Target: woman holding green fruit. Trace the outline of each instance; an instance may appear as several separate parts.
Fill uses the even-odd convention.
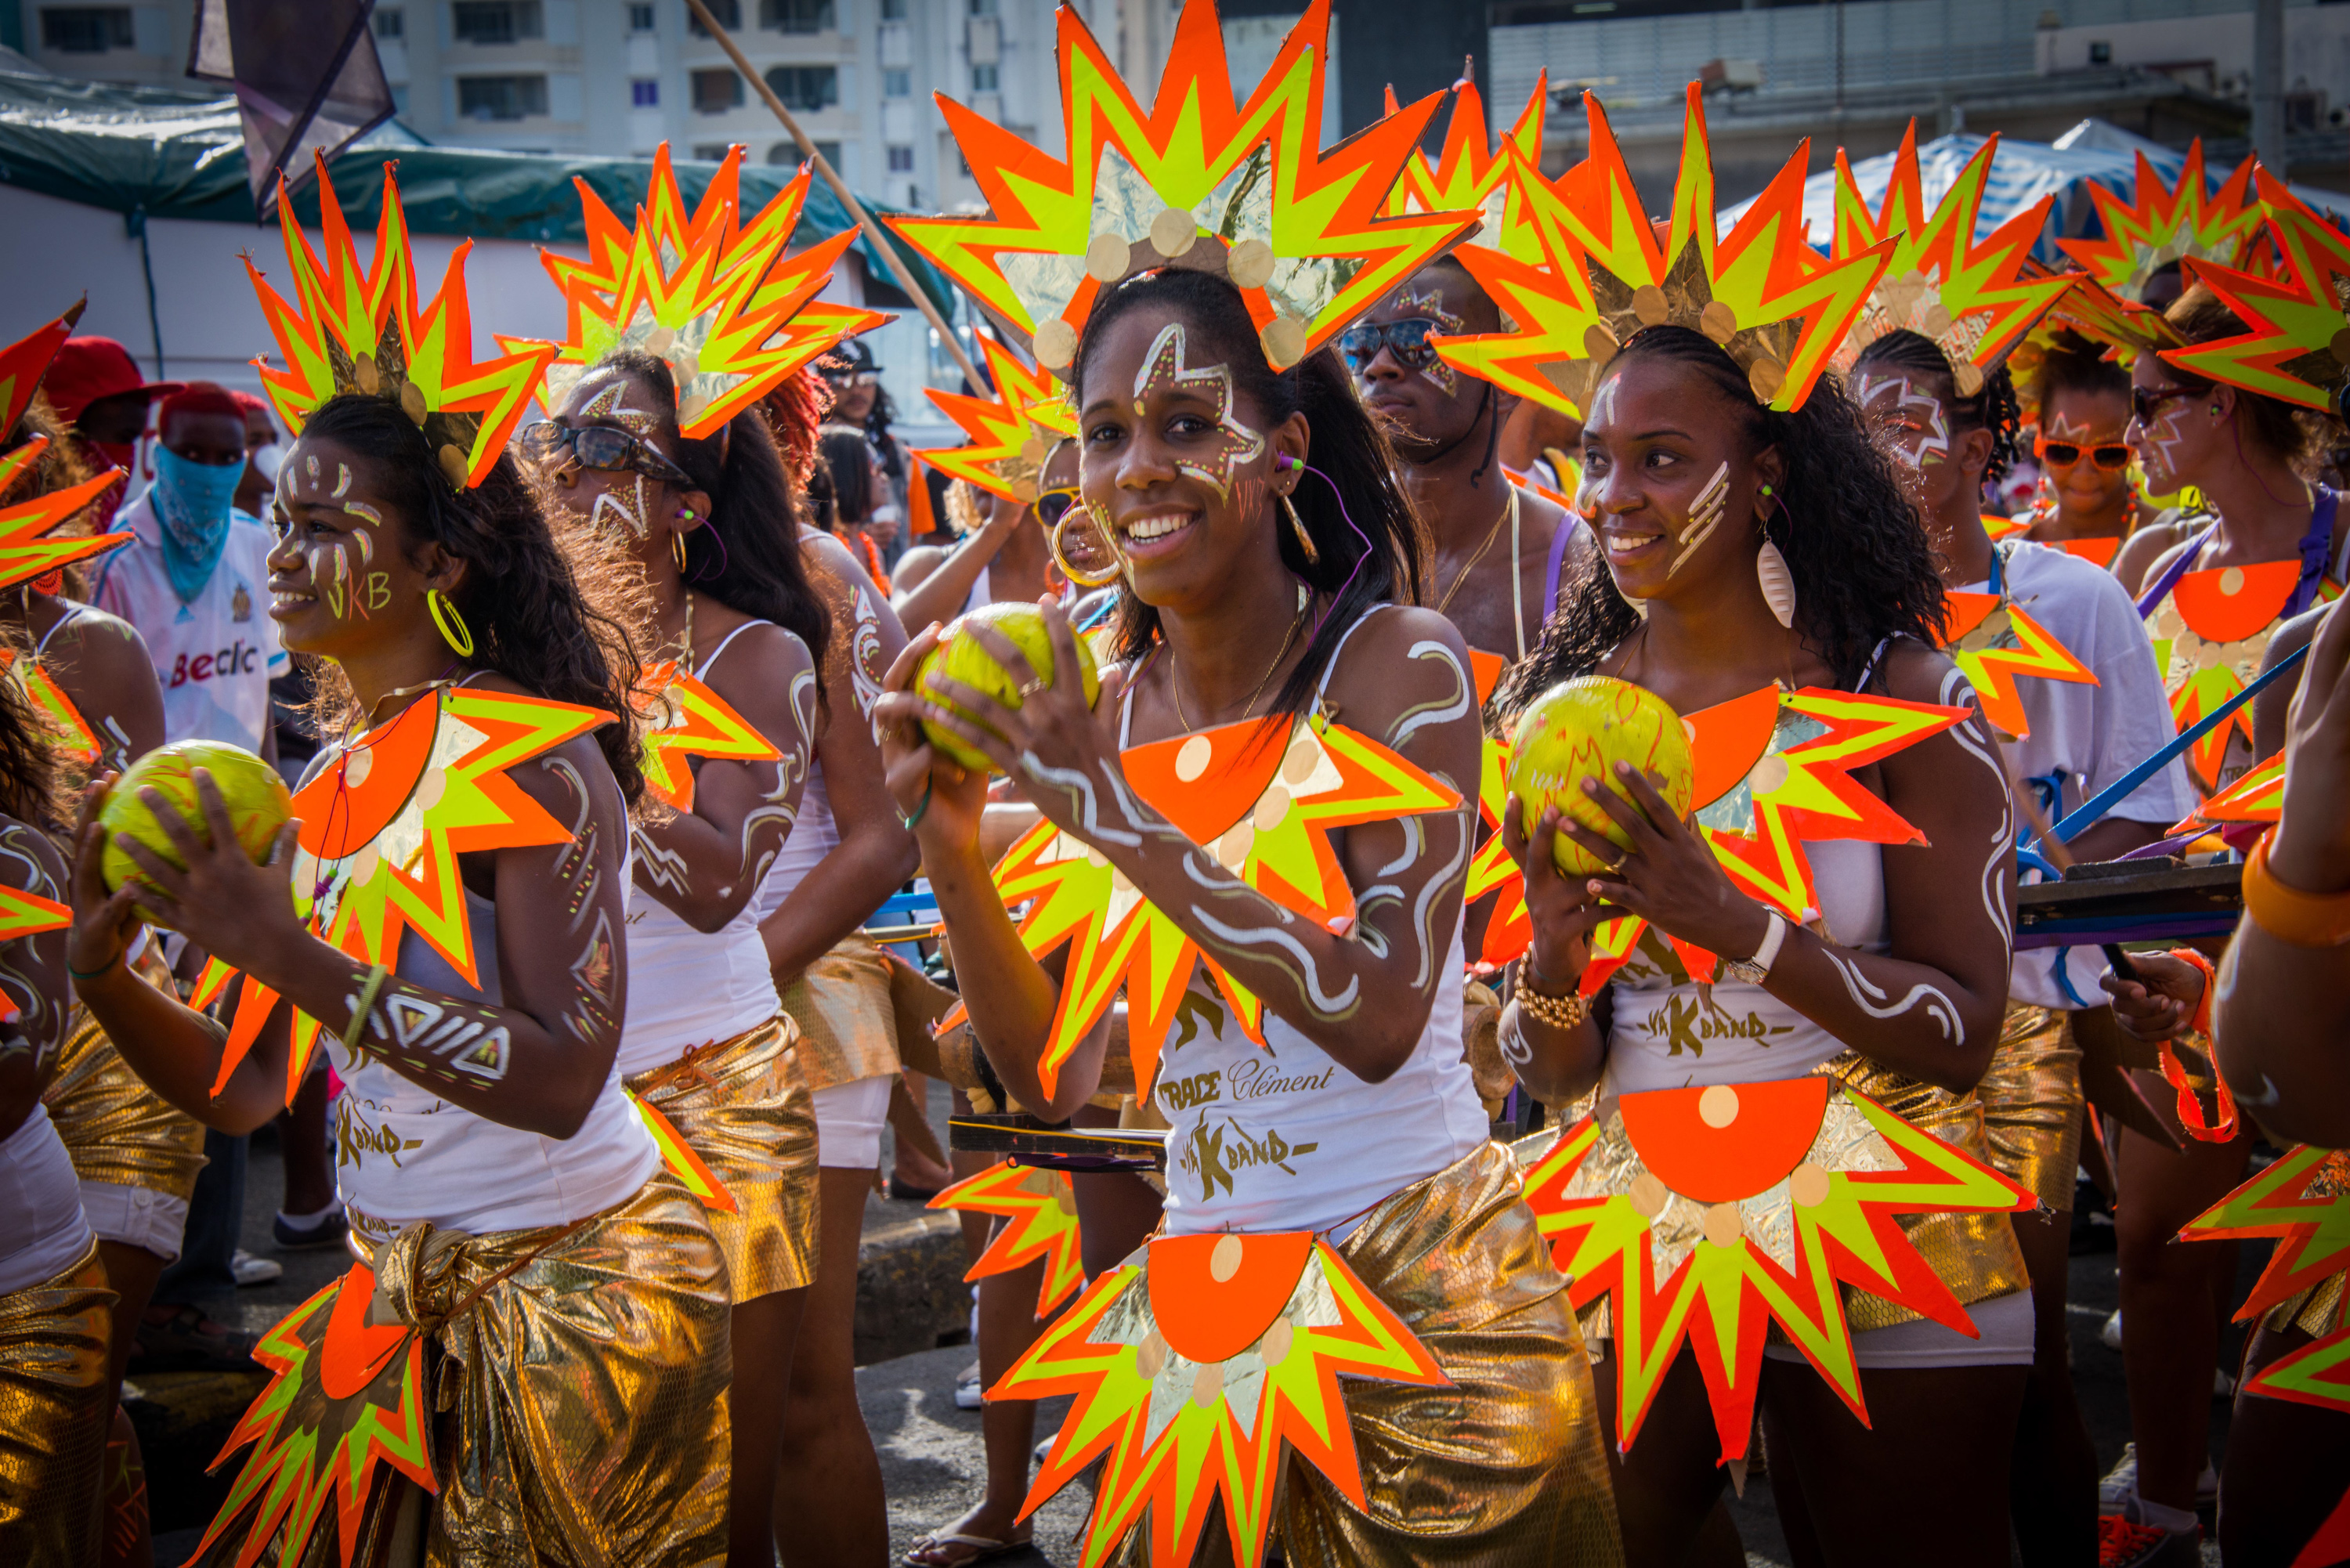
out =
[[[1492,1144],[1460,1047],[1460,914],[1481,737],[1464,649],[1449,621],[1410,607],[1415,526],[1383,443],[1328,354],[1273,371],[1237,289],[1219,275],[1171,269],[1126,280],[1096,299],[1070,373],[1079,416],[1082,504],[1126,570],[1111,641],[1116,661],[1090,705],[1082,653],[1055,604],[1040,610],[1041,654],[986,626],[958,626],[1009,680],[1011,702],[926,662],[941,639],[934,626],[909,644],[878,707],[892,791],[917,831],[979,1039],[1013,1096],[1049,1119],[1066,1118],[1095,1092],[1107,1040],[1107,1009],[1066,1051],[1055,1040],[1065,980],[1098,955],[1086,944],[1041,964],[1023,944],[977,847],[988,773],[944,754],[951,744],[1001,770],[1046,819],[1027,841],[1045,874],[1094,878],[1118,909],[1181,946],[1170,994],[1128,973],[1129,1016],[1183,1015],[1153,1063],[1138,1023],[1138,1076],[1170,1122],[1165,1231],[1144,1268],[1164,1270],[1159,1249],[1221,1233],[1214,1280],[1226,1281],[1283,1236],[1320,1238],[1417,1336],[1454,1388],[1349,1381],[1345,1391],[1368,1504],[1344,1505],[1327,1475],[1293,1462],[1276,1526],[1289,1563],[1614,1561],[1617,1537],[1583,1351],[1507,1157]],[[1326,833],[1346,915],[1310,917],[1264,890],[1263,857]],[[1385,757],[1418,815],[1339,814],[1339,758]],[[1161,1305],[1160,1372],[1188,1376],[1183,1324]],[[1124,1535],[1120,1561],[1141,1561],[1148,1530]],[[1205,1364],[1191,1389],[1204,1407],[1215,1398]],[[993,1392],[1020,1397],[1018,1368]],[[1326,801],[1339,826],[1310,826]],[[1229,1507],[1204,1527],[1221,1539]]]

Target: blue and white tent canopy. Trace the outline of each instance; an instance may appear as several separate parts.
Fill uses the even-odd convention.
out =
[[[2055,244],[2056,239],[2095,236],[2100,230],[2087,186],[2094,181],[2126,196],[2137,177],[2136,155],[2142,151],[2166,182],[2175,183],[2183,171],[2185,154],[2093,118],[2075,126],[2054,144],[2002,139],[1979,216],[1979,234],[1987,234],[2052,192],[2057,199],[2033,254],[2038,259],[2062,268],[2072,265]],[[1961,131],[1938,138],[1918,148],[1923,195],[1929,203],[1939,202],[1987,138]],[[1806,180],[1803,212],[1813,244],[1825,250],[1835,227],[1835,173],[1832,167]],[[1874,210],[1882,205],[1897,157],[1889,152],[1856,162],[1852,171],[1859,190]],[[2314,209],[2350,228],[2350,196],[2296,184],[2293,193]],[[1752,202],[1751,199],[1721,211],[1716,219],[1725,234]],[[2232,171],[2206,166],[2213,189]]]

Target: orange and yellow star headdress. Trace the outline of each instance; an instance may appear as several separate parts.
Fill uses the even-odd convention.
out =
[[[991,209],[984,218],[893,218],[891,227],[995,315],[1032,338],[1038,363],[1058,373],[1073,364],[1079,333],[1099,289],[1140,273],[1170,265],[1221,273],[1241,289],[1274,368],[1293,365],[1476,227],[1476,212],[1389,214],[1385,204],[1439,99],[1433,94],[1326,151],[1319,149],[1330,0],[1312,0],[1247,101],[1236,105],[1213,0],[1186,0],[1152,108],[1146,112],[1075,9],[1059,10],[1057,47],[1066,156],[1057,159],[947,98],[937,100]]]
[[[256,359],[266,392],[289,431],[298,434],[312,411],[330,398],[348,392],[381,396],[396,401],[421,431],[452,489],[481,483],[501,455],[552,349],[527,346],[486,361],[475,362],[463,266],[471,241],[456,247],[438,294],[421,306],[408,231],[391,165],[388,166],[372,261],[363,267],[321,156],[317,178],[325,259],[312,250],[281,179],[278,207],[295,296],[290,302],[269,286],[248,256],[246,266],[268,323],[288,364],[281,370]]]
[[[989,337],[980,339],[995,394],[992,399],[930,390],[931,400],[967,433],[970,441],[962,447],[917,451],[914,456],[943,472],[1004,498],[1025,504],[1036,499],[1039,472],[1054,443],[1076,433],[1076,416],[1055,377],[1031,367],[1015,352]]]
[[[78,302],[66,313],[0,351],[0,440],[14,431],[30,405],[54,356],[71,333],[86,308],[86,299]]]
[[[2138,302],[2152,273],[2176,260],[2240,265],[2261,226],[2262,207],[2251,190],[2255,161],[2247,157],[2215,194],[2209,190],[2199,138],[2191,143],[2177,187],[2167,186],[2143,152],[2137,154],[2137,172],[2131,201],[2095,181],[2087,187],[2104,234],[2096,239],[2061,240],[2058,244],[2101,286],[2127,302]]]
[[[1672,324],[1705,333],[1739,363],[1757,400],[1783,411],[1800,407],[1856,317],[1893,249],[1890,240],[1836,258],[1824,258],[1807,244],[1801,213],[1808,142],[1803,144],[1727,236],[1717,235],[1715,193],[1701,92],[1694,82],[1688,90],[1681,160],[1668,223],[1652,224],[1598,99],[1586,93],[1591,154],[1554,182],[1513,146],[1503,149],[1541,251],[1538,262],[1474,247],[1461,252],[1462,262],[1516,327],[1510,332],[1434,340],[1442,358],[1455,368],[1578,418],[1603,369],[1625,341],[1646,327]]]
[[[0,588],[14,587],[129,543],[132,535],[123,533],[51,538],[49,533],[127,477],[120,469],[111,469],[88,481],[27,500],[0,512]],[[15,431],[32,401],[49,364],[82,314],[83,305],[78,302],[69,311],[0,351],[0,437]],[[48,438],[35,437],[0,457],[0,495],[5,495],[48,449]]]
[[[1520,187],[1509,179],[1510,162],[1492,139],[1482,95],[1466,72],[1453,86],[1454,97],[1442,150],[1434,160],[1415,149],[1388,198],[1387,211],[1392,214],[1453,212],[1474,208],[1482,213],[1485,225],[1465,243],[1501,250],[1529,263],[1540,261],[1540,245],[1523,214],[1523,197]],[[1548,99],[1546,71],[1504,140],[1532,165],[1539,165]],[[1387,113],[1393,117],[1402,110],[1390,86],[1386,94]]]
[[[2025,276],[2022,269],[2054,198],[2052,194],[2017,213],[1978,244],[1974,232],[2000,139],[1994,134],[1970,158],[1940,202],[1929,213],[1924,198],[1913,119],[1907,129],[1881,208],[1872,214],[1840,147],[1835,155],[1835,228],[1832,254],[1839,259],[1873,254],[1890,244],[1884,269],[1835,358],[1846,370],[1868,343],[1898,330],[1911,330],[1934,340],[1949,362],[1960,397],[1973,397],[1992,370],[2072,286],[2064,275]]]
[[[2343,300],[2350,290],[2350,240],[2296,198],[2264,168],[2257,171],[2260,197],[2267,211],[2266,232],[2279,253],[2277,270],[2270,276],[2210,262],[2189,262],[2192,277],[2209,286],[2249,328],[2238,336],[2162,350],[2163,358],[2189,374],[2313,409],[2334,411],[2350,370],[2350,321]]]
[[[509,348],[535,348],[546,353],[545,400],[552,405],[587,369],[614,352],[638,349],[667,362],[677,388],[679,429],[688,439],[706,439],[785,379],[844,340],[890,319],[887,315],[818,300],[835,264],[858,236],[853,227],[787,256],[786,248],[805,206],[812,174],[806,169],[746,223],[743,223],[739,177],[742,148],[731,147],[700,200],[689,213],[664,142],[655,153],[649,188],[632,226],[622,223],[583,179],[576,179],[588,234],[585,261],[543,250],[540,259],[567,300],[567,332],[560,346],[500,339]]]

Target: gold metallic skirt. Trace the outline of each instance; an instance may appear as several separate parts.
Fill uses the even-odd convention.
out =
[[[815,1274],[818,1221],[818,1139],[812,1099],[796,1061],[797,1029],[789,1016],[780,1013],[768,1023],[725,1041],[689,1050],[674,1063],[629,1077],[627,1086],[670,1123],[725,1186],[735,1205],[733,1212],[708,1208],[705,1218],[725,1257],[733,1300],[739,1303],[807,1285]]]
[[[78,1179],[156,1190],[186,1203],[204,1162],[203,1125],[168,1104],[136,1075],[88,1011],[78,1007],[56,1075],[41,1098],[69,1153]]]
[[[1964,1306],[2028,1289],[2028,1272],[2009,1216],[1996,1213],[1897,1215],[1907,1238]],[[1849,1050],[1818,1069],[1872,1098],[1915,1127],[1990,1164],[1983,1109],[1974,1094],[1954,1095],[1887,1069]],[[1920,1320],[1918,1314],[1847,1283],[1842,1288],[1847,1321],[1856,1333]]]
[[[2028,1188],[2050,1209],[2069,1213],[2075,1188],[2083,1114],[2080,1046],[2074,1041],[2069,1011],[2011,1002],[1990,1068],[1974,1093],[1981,1106],[1988,1139],[1987,1163]]]
[[[1555,1270],[1507,1150],[1489,1143],[1451,1167],[1382,1200],[1336,1250],[1357,1276],[1409,1327],[1456,1386],[1446,1390],[1349,1378],[1343,1386],[1369,1512],[1358,1511],[1308,1464],[1288,1463],[1274,1529],[1290,1568],[1449,1568],[1618,1564],[1623,1556],[1594,1382],[1563,1277]],[[1222,1510],[1208,1523],[1195,1563],[1230,1562]],[[1123,1541],[1113,1562],[1141,1568],[1148,1527]]]
[[[76,1264],[51,1280],[0,1298],[0,1563],[75,1567],[97,1563],[101,1540],[99,1501],[110,1419],[109,1351],[112,1311],[116,1299],[93,1244]]]
[[[853,935],[817,958],[781,995],[783,1009],[799,1027],[798,1062],[809,1092],[897,1073],[899,1064],[889,958],[876,944]]]

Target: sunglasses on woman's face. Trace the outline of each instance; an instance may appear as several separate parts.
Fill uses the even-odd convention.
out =
[[[571,427],[555,420],[541,420],[523,426],[517,437],[525,452],[538,462],[556,467],[574,462],[580,468],[603,472],[636,472],[673,485],[691,486],[694,482],[678,465],[641,439],[608,426]]]
[[[1427,341],[1440,325],[1430,317],[1409,317],[1379,324],[1358,325],[1339,335],[1338,346],[1351,370],[1359,374],[1385,348],[1406,370],[1424,370],[1437,362],[1437,350]]]
[[[2195,395],[2198,389],[2179,387],[2147,389],[2132,386],[2130,400],[2134,418],[2140,425],[2149,425],[2164,407],[2172,402]]]
[[[1071,508],[1078,503],[1079,490],[1074,486],[1050,488],[1040,491],[1034,504],[1039,523],[1048,532],[1055,527]]]
[[[2095,467],[2106,472],[2118,472],[2127,467],[2134,457],[2133,448],[2125,443],[2103,443],[2085,447],[2082,443],[2041,438],[2035,441],[2034,452],[2051,466],[2070,468],[2078,464],[2085,452]]]

